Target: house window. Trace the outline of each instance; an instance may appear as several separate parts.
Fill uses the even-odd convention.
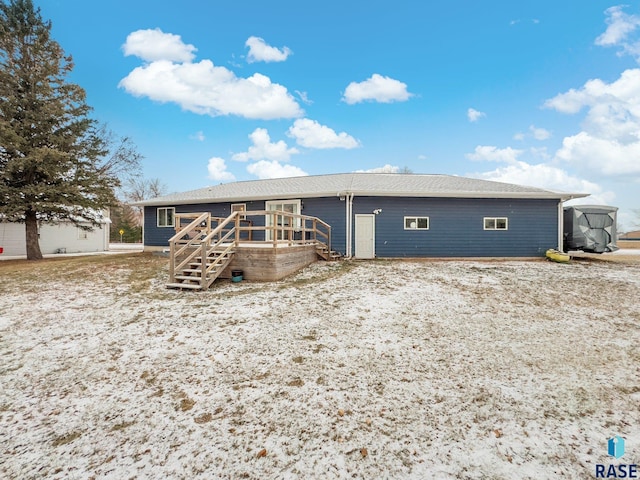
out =
[[[157,227],[175,227],[175,207],[162,207],[157,209]]]
[[[484,230],[508,230],[508,219],[505,217],[484,217]]]
[[[429,230],[429,217],[404,217],[404,230]]]
[[[245,202],[240,204],[231,204],[231,212],[246,212],[247,210]],[[246,218],[245,214],[240,216],[241,220]]]
[[[84,240],[88,239],[88,231],[86,230],[84,230],[79,227],[77,227],[77,236],[78,240]]]

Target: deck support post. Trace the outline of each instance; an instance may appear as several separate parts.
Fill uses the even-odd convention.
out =
[[[169,273],[170,283],[174,283],[175,281],[175,244],[174,242],[170,242],[170,252]]]

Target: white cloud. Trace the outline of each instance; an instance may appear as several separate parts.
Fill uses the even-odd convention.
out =
[[[635,141],[638,137],[640,114],[640,69],[630,69],[623,72],[619,79],[609,84],[599,79],[589,80],[580,90],[572,89],[545,102],[544,107],[555,109],[563,113],[574,114],[580,111],[583,107],[588,107],[585,129],[595,132],[597,131],[599,136],[626,141]]]
[[[180,35],[165,33],[158,29],[149,29],[147,30],[140,30],[133,32],[128,35],[124,45],[122,46],[125,56],[133,55],[149,62],[163,60],[179,62],[189,62],[193,60],[196,49],[193,45],[183,43]]]
[[[282,140],[272,143],[267,130],[262,128],[258,128],[248,136],[253,144],[246,152],[238,153],[233,155],[232,159],[238,161],[260,160],[283,161],[289,161],[291,156],[300,152],[294,148],[288,148],[287,144]]]
[[[301,116],[303,112],[284,86],[272,83],[268,77],[257,73],[246,79],[237,77],[226,68],[216,66],[209,60],[204,60],[198,63],[175,64],[171,62],[162,60],[135,69],[118,84],[133,96],[145,96],[155,101],[177,103],[185,110],[200,114],[207,114],[212,116],[227,115],[236,115],[253,119],[266,119],[289,118]]]
[[[342,100],[348,104],[353,104],[365,101],[373,101],[383,103],[389,103],[397,101],[405,101],[414,95],[407,91],[407,85],[395,79],[377,74],[373,74],[370,78],[360,83],[352,82],[346,87]]]
[[[356,139],[344,132],[337,134],[334,130],[315,121],[310,119],[305,118],[296,120],[293,125],[288,129],[288,135],[296,140],[299,145],[309,148],[320,149],[331,149],[336,148],[351,149],[361,146]]]
[[[260,37],[250,36],[244,45],[250,48],[247,59],[249,63],[264,61],[262,62],[280,62],[285,61],[293,52],[286,46],[281,49],[270,46]]]
[[[284,86],[272,82],[267,76],[257,73],[247,78],[239,78],[225,67],[215,66],[211,60],[205,60],[195,63],[191,63],[193,46],[183,44],[178,36],[154,31],[142,31],[159,33],[161,38],[171,47],[156,45],[154,35],[144,34],[131,43],[131,49],[125,48],[125,52],[134,51],[145,60],[150,62],[136,68],[120,81],[119,86],[132,95],[139,97],[146,97],[159,102],[172,102],[179,105],[185,110],[200,114],[207,114],[212,116],[233,115],[254,119],[294,118],[302,116],[303,111],[293,97]]]
[[[276,161],[270,161],[262,160],[247,166],[247,170],[250,174],[254,175],[260,179],[281,178],[304,176],[309,175],[301,169],[292,165],[283,165]]]
[[[235,180],[235,176],[231,172],[227,171],[227,167],[224,159],[217,157],[213,157],[209,159],[208,166],[208,178],[219,181],[231,181]]]
[[[400,169],[401,168],[397,166],[393,166],[389,164],[385,164],[384,166],[370,169],[366,170],[356,170],[356,173],[399,173]]]
[[[544,107],[554,109],[563,113],[572,114],[578,113],[584,107],[595,107],[602,106],[616,110],[620,108],[626,109],[636,117],[640,117],[640,69],[628,69],[622,73],[619,79],[609,84],[599,79],[588,80],[581,89],[571,89],[548,100],[544,103]]]
[[[535,125],[530,125],[529,129],[532,135],[536,140],[541,140],[539,141],[545,140],[551,137],[551,132],[543,128],[539,128],[534,126]]]
[[[489,161],[511,163],[515,163],[519,156],[524,152],[521,150],[515,149],[508,147],[500,149],[495,146],[480,146],[480,145],[475,148],[474,153],[466,154],[465,157],[470,160],[477,161]]]
[[[640,17],[636,15],[628,15],[623,10],[624,6],[620,5],[611,7],[605,11],[607,15],[606,23],[608,24],[607,30],[594,41],[596,45],[608,47],[611,46],[618,46],[622,47],[622,52],[633,56],[639,61],[640,49],[640,42],[636,39],[630,38],[640,25]]]
[[[417,158],[420,160],[426,160],[429,158],[425,155],[423,154],[419,154]]]
[[[552,158],[551,157],[548,152],[547,147],[531,147],[530,150],[531,154],[535,157],[541,158],[545,160],[549,160]]]
[[[580,89],[572,89],[545,102],[546,107],[555,109],[563,113],[578,113],[584,106],[588,108],[582,131],[572,136],[566,137],[561,148],[555,155],[558,160],[571,163],[577,168],[584,169],[604,175],[612,176],[627,175],[640,176],[640,164],[638,160],[640,153],[640,69],[632,69],[624,71],[619,79],[611,83],[607,83],[599,79],[590,80]]]
[[[569,163],[580,169],[590,170],[606,176],[640,176],[640,142],[623,144],[615,140],[596,137],[584,131],[576,135],[564,138],[562,146],[556,153],[556,158]]]
[[[529,128],[529,133],[526,134],[522,132],[518,132],[514,134],[513,139],[518,141],[522,141],[529,137],[533,138],[537,140],[542,141],[551,138],[551,132],[543,128],[536,127],[532,124]]]
[[[485,112],[481,112],[472,108],[469,108],[467,112],[467,116],[469,121],[471,122],[475,122],[479,120],[481,118],[486,116]]]
[[[308,96],[307,92],[303,91],[295,90],[295,92],[299,99],[305,104],[309,105],[313,104],[313,101],[308,98]]]
[[[201,131],[199,131],[189,137],[190,139],[199,141],[201,142],[205,140],[206,138],[203,132]]]
[[[575,193],[591,193],[582,203],[589,203],[610,204],[616,195],[612,192],[606,192],[597,184],[571,175],[559,168],[545,164],[532,165],[518,160],[516,163],[501,167],[489,172],[470,174],[470,176],[487,180],[524,185],[551,190]]]

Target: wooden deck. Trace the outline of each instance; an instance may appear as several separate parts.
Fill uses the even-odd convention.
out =
[[[278,211],[252,211],[248,212],[233,212],[228,218],[216,218],[207,213],[176,214],[176,233],[170,240],[170,276],[167,288],[202,290],[209,288],[217,278],[231,278],[232,270],[243,270],[243,279],[258,281],[274,281],[285,277],[320,259],[330,261],[339,259],[340,255],[331,250],[331,226],[317,218]],[[257,227],[251,217],[265,218],[265,225]],[[260,241],[254,240],[258,231],[262,232]],[[182,225],[186,221],[191,221],[186,225]]]
[[[318,260],[317,247],[313,244],[306,245],[296,245],[273,248],[274,247],[264,248],[259,246],[241,245],[237,247],[232,260],[219,276],[219,278],[231,278],[232,270],[243,270],[243,279],[253,281],[276,281],[294,273]]]

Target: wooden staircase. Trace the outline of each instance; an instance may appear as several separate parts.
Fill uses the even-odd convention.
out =
[[[170,248],[170,279],[166,288],[198,290],[207,290],[229,264],[233,257],[237,243],[237,234],[240,218],[238,212],[233,212],[230,216],[219,222],[216,228],[211,229],[211,215],[207,213],[200,214],[188,225],[180,230],[169,240]]]
[[[326,261],[334,261],[342,258],[339,253],[331,249],[331,226],[318,218],[275,210],[262,211],[234,211],[227,217],[214,217],[209,213],[175,213],[176,233],[169,241],[169,281],[166,288],[189,290],[207,290],[231,263],[235,255],[241,255],[242,248],[257,243],[262,247],[276,248],[301,245],[308,247],[311,255],[314,247],[318,257]],[[265,239],[253,240],[253,232],[264,232],[260,237]],[[248,217],[253,217],[260,217],[256,224]]]
[[[173,282],[167,284],[166,288],[180,289],[203,290],[209,288],[212,284],[230,263],[234,254],[233,250],[222,252],[218,249],[208,249],[204,264],[201,257],[197,256],[183,268],[174,274]]]
[[[330,250],[328,246],[323,243],[319,243],[316,247],[316,252],[319,257],[326,261],[336,261],[341,259],[342,255],[334,250]]]

